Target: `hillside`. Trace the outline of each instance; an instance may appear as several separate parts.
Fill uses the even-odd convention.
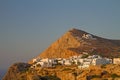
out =
[[[43,67],[43,68],[39,66],[36,68],[32,68],[30,67],[36,63],[29,63],[31,64],[25,63],[15,63],[9,68],[6,74],[3,79],[4,80],[115,80],[113,79],[120,80],[116,78],[120,78],[120,65],[118,64],[119,65],[110,64],[106,65],[92,66],[90,64],[90,67],[86,69],[77,69],[79,68],[75,65],[68,66],[62,65],[57,65],[54,67],[47,67],[49,68]],[[120,56],[120,40],[113,40],[107,39],[93,35],[84,31],[76,29],[72,29],[67,32],[61,37],[56,41],[53,43],[44,51],[38,56],[36,57],[45,58],[68,58],[75,55],[80,55],[84,53],[82,52],[86,52],[90,55],[97,54],[103,57],[109,57],[111,58]]]
[[[40,54],[38,57],[45,58],[57,58],[55,57],[59,58],[57,57],[65,58],[75,55],[79,55],[83,52],[88,52],[90,54],[98,54],[102,56],[111,57],[115,57],[120,55],[120,40],[112,40],[99,37],[86,32],[81,30],[76,29],[72,29],[67,32],[61,37],[47,48],[46,50],[41,53]]]
[[[29,66],[29,64],[21,63],[17,63],[13,65],[9,68],[7,75],[6,73],[6,76],[2,79],[5,80],[120,80],[120,65],[109,64],[109,65],[94,66],[90,66],[90,68],[86,69],[78,69],[77,66],[57,66],[54,68],[43,68],[37,67],[39,68],[31,69]],[[26,65],[26,68],[23,66]]]

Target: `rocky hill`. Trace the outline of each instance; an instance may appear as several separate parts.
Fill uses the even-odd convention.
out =
[[[54,68],[40,68],[40,67],[32,69],[29,66],[31,65],[24,63],[17,63],[13,65],[12,65],[8,71],[8,72],[4,78],[2,79],[5,80],[120,80],[120,65],[116,65],[112,64],[106,65],[94,66],[90,66],[90,68],[84,69],[78,69],[77,66],[57,66]]]
[[[24,74],[28,69],[29,69],[31,65],[26,63],[16,63],[12,65],[11,66],[8,70],[4,78],[2,79],[5,80],[23,80],[21,79],[27,76]],[[26,80],[27,80],[27,79],[26,78]]]
[[[90,54],[98,54],[102,56],[111,57],[115,57],[120,55],[120,40],[112,40],[99,37],[86,32],[81,30],[76,29],[72,29],[67,32],[61,37],[47,48],[44,52],[40,53],[41,54],[37,57],[46,58],[57,58],[55,57],[59,58],[57,57],[65,58],[75,55],[79,55],[83,53],[84,52],[88,52]]]
[[[93,66],[87,69],[83,70],[77,68],[77,66],[59,66],[59,65],[54,68],[38,68],[32,69],[31,66],[33,64],[23,63],[14,63],[8,70],[8,71],[4,77],[3,80],[109,80],[113,80],[117,78],[120,78],[120,65],[116,65],[112,64],[105,66],[104,65],[100,66]],[[81,30],[76,29],[72,29],[67,32],[61,37],[51,45],[43,52],[38,56],[36,57],[47,58],[67,58],[71,56],[77,55],[81,55],[84,51],[85,52],[89,53],[89,55],[96,54],[107,57],[119,57],[120,55],[120,40],[112,40],[99,37],[86,32]]]

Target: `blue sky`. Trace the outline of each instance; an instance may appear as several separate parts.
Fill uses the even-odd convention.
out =
[[[37,55],[44,50],[53,42],[57,39],[67,31],[72,28],[78,28],[101,37],[113,39],[120,39],[120,0],[0,0],[0,69],[5,69],[9,67],[12,63],[19,62],[26,62]]]

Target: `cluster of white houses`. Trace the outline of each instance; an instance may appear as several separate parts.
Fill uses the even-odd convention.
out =
[[[30,67],[34,68],[39,66],[40,67],[55,67],[57,65],[65,65],[69,66],[74,64],[78,66],[78,68],[87,68],[91,65],[95,65],[110,64],[116,64],[120,63],[120,59],[118,58],[111,59],[107,58],[102,58],[101,56],[97,55],[87,56],[89,57],[83,58],[83,55],[79,55],[81,56],[73,56],[67,59],[63,58],[52,58],[54,59],[46,58],[45,59],[37,58],[33,59],[33,65]]]

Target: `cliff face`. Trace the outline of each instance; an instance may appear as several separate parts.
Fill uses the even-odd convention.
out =
[[[29,69],[30,65],[31,64],[25,63],[16,63],[12,65],[8,70],[8,71],[4,77],[3,80],[22,80],[22,78],[26,79],[27,80],[26,78],[26,74],[23,73],[25,72]]]
[[[84,31],[76,29],[71,29],[73,30],[70,30],[67,32],[61,37],[46,49],[44,52],[40,53],[41,54],[37,57],[46,58],[59,58],[57,57],[65,58],[75,55],[79,55],[83,52],[87,52],[91,54],[98,54],[102,56],[113,57],[118,56],[120,53],[120,41],[118,40],[112,40],[106,39],[99,37],[96,36],[88,33]]]
[[[82,44],[74,38],[71,32],[66,32],[62,37],[55,42],[46,50],[42,53],[41,52],[40,57],[46,58],[50,58],[63,57],[67,58],[68,57],[74,55],[78,54],[77,53],[73,51],[69,50],[69,48],[76,48],[80,46]]]

